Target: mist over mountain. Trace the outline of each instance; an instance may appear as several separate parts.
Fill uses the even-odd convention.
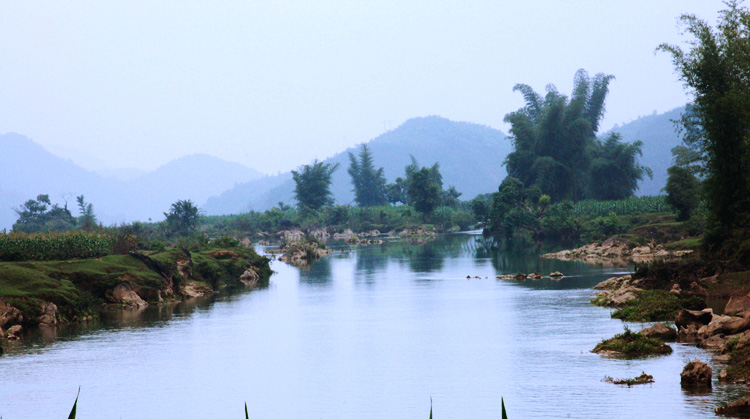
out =
[[[652,169],[654,173],[653,179],[645,179],[639,183],[639,188],[636,193],[640,196],[647,195],[659,195],[666,184],[667,174],[667,168],[673,164],[671,153],[672,148],[682,144],[682,138],[676,133],[674,121],[679,120],[681,115],[685,110],[684,106],[661,114],[657,114],[641,117],[631,122],[612,129],[611,131],[620,133],[625,141],[632,142],[639,140],[643,142],[643,154],[639,160],[641,164]]]
[[[0,223],[0,229],[9,229],[18,217],[12,209],[20,207],[26,200],[35,198],[40,194],[48,194],[53,203],[67,204],[73,214],[78,215],[74,197],[85,194],[86,201],[92,203],[96,214],[100,221],[106,225],[137,220],[161,220],[171,204],[180,199],[190,199],[199,204],[211,196],[232,187],[237,183],[260,177],[260,173],[244,166],[203,154],[190,155],[175,160],[155,170],[125,181],[84,169],[69,160],[58,157],[26,137],[15,133],[0,135]]]
[[[511,145],[503,132],[487,126],[465,122],[457,122],[436,116],[411,118],[400,126],[377,137],[366,143],[373,156],[375,167],[384,167],[384,173],[388,182],[393,182],[396,177],[404,177],[404,169],[410,162],[410,154],[415,157],[420,165],[428,166],[439,163],[445,187],[454,186],[463,194],[460,199],[471,199],[478,194],[495,191],[506,174],[503,164],[505,157],[511,150]],[[245,212],[251,209],[261,211],[280,203],[294,204],[293,194],[294,184],[289,173],[238,185],[234,188],[208,200],[203,207],[208,214],[225,214]],[[339,169],[333,174],[331,190],[337,204],[353,204],[354,195],[350,177],[347,172],[349,161],[348,152],[359,153],[355,146],[324,160],[328,163],[339,163]]]

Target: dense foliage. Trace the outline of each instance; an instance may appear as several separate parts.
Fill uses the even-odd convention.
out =
[[[312,164],[303,166],[300,171],[291,171],[295,185],[294,193],[300,210],[317,210],[326,205],[333,205],[333,199],[330,191],[331,179],[332,174],[338,168],[338,164],[328,164],[315,160]]]
[[[62,207],[56,204],[52,204],[48,194],[39,194],[35,200],[31,199],[26,201],[21,207],[13,210],[18,214],[19,218],[13,226],[13,231],[26,233],[47,232],[58,232],[72,230],[76,225],[76,220],[66,206]]]
[[[750,249],[750,135],[750,47],[750,12],[735,0],[726,2],[728,8],[720,13],[719,21],[715,29],[706,22],[693,15],[682,15],[681,20],[687,34],[691,36],[689,49],[685,51],[678,46],[663,44],[658,48],[670,54],[680,78],[695,100],[690,110],[682,119],[686,135],[685,142],[699,152],[705,168],[704,188],[707,213],[707,230],[704,239],[704,248],[711,254],[721,257],[736,256],[737,249]],[[750,263],[750,252],[745,251],[746,258],[743,262]]]
[[[355,200],[359,206],[369,207],[370,206],[378,206],[386,204],[386,183],[383,167],[375,170],[372,155],[364,143],[360,148],[359,159],[353,154],[349,152],[350,166],[347,172],[351,177],[352,183],[354,187]]]
[[[667,195],[665,200],[676,209],[678,213],[678,221],[684,221],[689,219],[692,213],[699,203],[700,195],[700,185],[698,180],[687,168],[676,165],[668,168],[668,174],[667,183],[664,189]]]
[[[573,92],[570,98],[558,92],[553,85],[548,85],[544,98],[527,85],[518,84],[513,89],[522,93],[526,102],[526,106],[505,116],[505,121],[511,124],[510,130],[514,151],[508,155],[505,162],[509,176],[516,178],[528,187],[535,186],[554,201],[569,200],[577,201],[584,198],[603,199],[622,199],[633,195],[637,187],[637,182],[647,175],[652,175],[649,169],[637,164],[637,158],[641,153],[642,142],[622,143],[619,135],[614,133],[602,140],[596,138],[610,81],[614,78],[610,75],[598,74],[592,79],[585,70],[581,69],[575,75]]]
[[[199,220],[200,214],[198,209],[191,200],[179,200],[172,204],[168,213],[164,213],[168,230],[172,234],[184,236],[188,235],[195,231]]]
[[[574,242],[581,239],[596,240],[609,236],[623,233],[639,224],[649,222],[647,215],[657,213],[671,213],[675,210],[667,203],[665,197],[634,197],[622,200],[605,201],[587,200],[574,203],[568,200],[552,203],[550,197],[542,193],[537,186],[527,187],[518,179],[508,176],[500,186],[497,193],[493,194],[489,205],[480,197],[471,202],[470,206],[476,218],[486,220],[486,231],[505,238],[509,248],[520,250],[527,248],[533,248],[535,244],[545,240]]]

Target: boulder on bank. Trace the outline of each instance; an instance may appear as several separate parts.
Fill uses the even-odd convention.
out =
[[[717,415],[734,416],[746,417],[750,416],[750,398],[744,397],[735,401],[727,403],[726,405],[715,408],[715,412]]]
[[[0,329],[9,327],[18,324],[22,323],[24,318],[19,309],[16,308],[7,303],[4,299],[0,298]]]
[[[48,302],[43,302],[41,305],[41,310],[42,314],[35,319],[39,324],[39,326],[53,326],[57,324],[57,307],[54,303]]]
[[[113,303],[123,304],[124,306],[137,307],[143,307],[148,306],[148,303],[141,298],[131,287],[129,283],[123,282],[113,288],[111,291],[107,292],[107,299]]]
[[[596,294],[596,298],[592,302],[597,305],[607,307],[623,307],[629,301],[637,298],[639,293],[642,289],[632,285],[632,279],[631,275],[623,275],[625,276],[611,278],[596,285],[593,289],[604,290]]]
[[[700,328],[698,332],[699,336],[704,338],[715,335],[722,334],[731,335],[740,333],[746,330],[750,329],[750,318],[737,317],[731,316],[722,315],[718,316],[714,316],[709,324]]]
[[[21,335],[23,331],[23,327],[20,325],[13,325],[6,330],[6,339],[11,340],[17,340],[21,338]]]
[[[710,323],[714,316],[712,309],[708,308],[703,310],[679,310],[676,315],[675,320],[675,325],[679,328],[687,328],[690,324],[695,325],[699,328]]]
[[[733,315],[744,317],[750,317],[750,294],[749,294],[738,297],[734,296],[730,298],[724,310],[724,314],[732,316]]]
[[[641,330],[639,333],[651,338],[656,338],[665,341],[672,341],[676,339],[677,335],[677,331],[673,328],[667,326],[659,322],[648,328]]]
[[[712,368],[705,363],[698,360],[693,360],[686,365],[680,375],[681,379],[681,386],[687,388],[711,388]]]

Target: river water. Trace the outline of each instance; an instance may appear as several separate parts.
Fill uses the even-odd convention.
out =
[[[624,330],[622,321],[610,319],[610,310],[591,306],[592,285],[628,269],[588,266],[580,263],[545,260],[535,256],[517,257],[496,251],[480,235],[448,235],[426,245],[410,245],[398,242],[335,253],[302,270],[276,261],[269,288],[168,307],[154,307],[138,312],[117,310],[96,324],[35,334],[8,348],[0,361],[0,414],[5,419],[67,417],[80,385],[78,418],[241,418],[246,401],[251,418],[428,418],[431,398],[435,418],[501,418],[501,397],[511,418],[624,418],[628,417],[697,418],[712,416],[716,405],[746,392],[742,387],[714,385],[713,392],[689,393],[679,387],[679,372],[691,358],[711,362],[708,353],[689,345],[671,344],[675,352],[668,356],[635,360],[606,358],[589,352],[600,341]],[[510,282],[493,279],[498,274],[535,271],[546,274],[556,269],[567,275],[561,280]],[[655,377],[655,383],[627,388],[602,381],[604,377],[632,378],[644,371]],[[646,325],[629,324],[635,331]]]

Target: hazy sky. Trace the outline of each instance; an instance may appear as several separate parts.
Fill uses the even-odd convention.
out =
[[[292,169],[315,158],[321,159],[376,136],[414,116],[436,115],[488,125],[507,131],[502,116],[522,106],[521,94],[511,91],[515,83],[527,83],[541,93],[548,82],[569,95],[576,69],[613,74],[603,130],[654,111],[662,112],[684,104],[688,98],[673,71],[668,55],[653,51],[660,42],[681,43],[676,17],[689,12],[714,23],[723,4],[719,0],[461,1],[128,1],[0,1],[0,133],[12,131],[24,134],[45,147],[90,169],[127,168],[152,169],[185,154],[207,153],[269,173]]]

